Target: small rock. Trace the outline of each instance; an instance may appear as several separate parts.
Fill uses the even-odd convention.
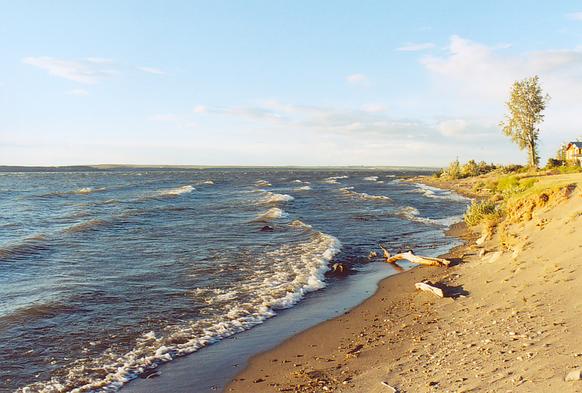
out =
[[[579,370],[575,370],[571,371],[566,375],[565,380],[566,381],[577,381],[582,379],[582,369],[577,369]]]
[[[252,382],[255,383],[260,383],[265,381],[264,379],[260,378],[256,379]]]
[[[263,226],[260,230],[262,232],[270,232],[274,231],[274,228],[273,227],[269,225],[267,225]]]

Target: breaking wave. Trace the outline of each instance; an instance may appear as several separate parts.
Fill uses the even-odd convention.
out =
[[[420,212],[414,207],[410,206],[406,206],[398,210],[396,215],[410,221],[422,223],[429,225],[438,226],[447,228],[463,219],[463,215],[459,215],[438,219],[434,219],[420,216]]]
[[[308,185],[304,185],[306,186],[302,186],[295,189],[295,191],[307,191],[313,189]]]
[[[377,181],[379,177],[377,176],[367,176],[369,177],[364,177],[363,180],[370,181]]]
[[[302,242],[287,244],[257,257],[255,264],[245,279],[238,282],[236,286],[227,289],[219,288],[198,288],[191,293],[193,297],[213,308],[227,311],[199,320],[170,325],[157,332],[149,331],[142,334],[129,351],[123,354],[106,351],[98,357],[79,359],[72,364],[65,374],[45,382],[36,382],[18,390],[23,393],[33,391],[45,393],[63,391],[115,391],[147,369],[155,368],[161,364],[191,353],[220,340],[251,328],[276,315],[277,310],[292,307],[308,293],[326,287],[325,274],[329,269],[329,263],[341,248],[341,243],[333,236],[312,230],[308,240]]]
[[[280,218],[285,217],[288,215],[282,209],[278,208],[271,208],[257,216],[254,221],[271,221]]]
[[[451,191],[438,188],[418,183],[413,184],[418,188],[413,191],[421,193],[425,196],[431,198],[438,199],[455,201],[460,202],[465,202],[470,200],[470,198],[465,197]]]
[[[178,196],[186,193],[190,193],[196,189],[192,186],[190,185],[186,185],[180,187],[162,190],[158,192],[154,195],[158,197],[171,196]]]
[[[336,180],[346,179],[349,177],[347,176],[343,175],[345,176],[334,176],[326,178],[322,180],[323,183],[332,184],[338,184],[338,181]]]
[[[265,196],[262,200],[263,203],[272,203],[287,202],[292,201],[295,199],[291,195],[274,193],[272,192],[266,192]]]
[[[341,192],[346,195],[355,198],[361,199],[363,200],[392,201],[392,199],[387,196],[381,195],[372,195],[370,194],[353,191],[353,187],[345,187],[340,189]]]
[[[257,180],[254,184],[260,187],[269,187],[273,185],[269,182],[265,180],[261,179]]]

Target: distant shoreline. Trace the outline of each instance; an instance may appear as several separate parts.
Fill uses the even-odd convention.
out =
[[[371,170],[404,170],[430,172],[440,169],[440,167],[412,166],[255,166],[251,165],[247,166],[227,165],[214,166],[198,165],[136,165],[114,164],[98,164],[94,165],[49,166],[16,166],[6,165],[0,166],[0,172],[94,172],[124,170],[146,170],[151,171],[174,170],[195,170],[218,169],[239,169],[243,170],[258,169],[301,170],[319,170],[323,169],[336,170],[360,170],[364,171]]]

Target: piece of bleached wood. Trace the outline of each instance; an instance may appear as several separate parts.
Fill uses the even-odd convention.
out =
[[[435,287],[424,282],[420,282],[415,284],[416,289],[417,289],[430,292],[439,297],[443,298],[444,296],[442,289]]]
[[[398,393],[397,389],[394,387],[390,385],[386,382],[385,381],[381,381],[381,384],[386,387],[387,387],[388,390],[387,391],[391,393]]]
[[[386,252],[385,253],[386,262],[391,263],[395,262],[399,260],[407,260],[413,263],[422,265],[431,266],[447,267],[450,265],[450,261],[446,259],[430,257],[420,256],[415,255],[412,251],[409,251],[404,253],[400,253],[393,256]]]

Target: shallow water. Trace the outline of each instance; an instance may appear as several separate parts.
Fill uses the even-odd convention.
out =
[[[146,368],[188,354],[216,341],[248,329],[275,315],[277,311],[295,305],[308,293],[335,283],[326,273],[330,261],[342,261],[361,269],[366,260],[365,256],[381,242],[393,249],[410,248],[427,253],[450,244],[443,231],[462,214],[468,201],[448,192],[402,182],[397,178],[414,172],[371,170],[211,169],[199,170],[74,172],[68,173],[0,173],[0,362],[0,386],[6,391],[27,387],[32,391],[115,390]]]

